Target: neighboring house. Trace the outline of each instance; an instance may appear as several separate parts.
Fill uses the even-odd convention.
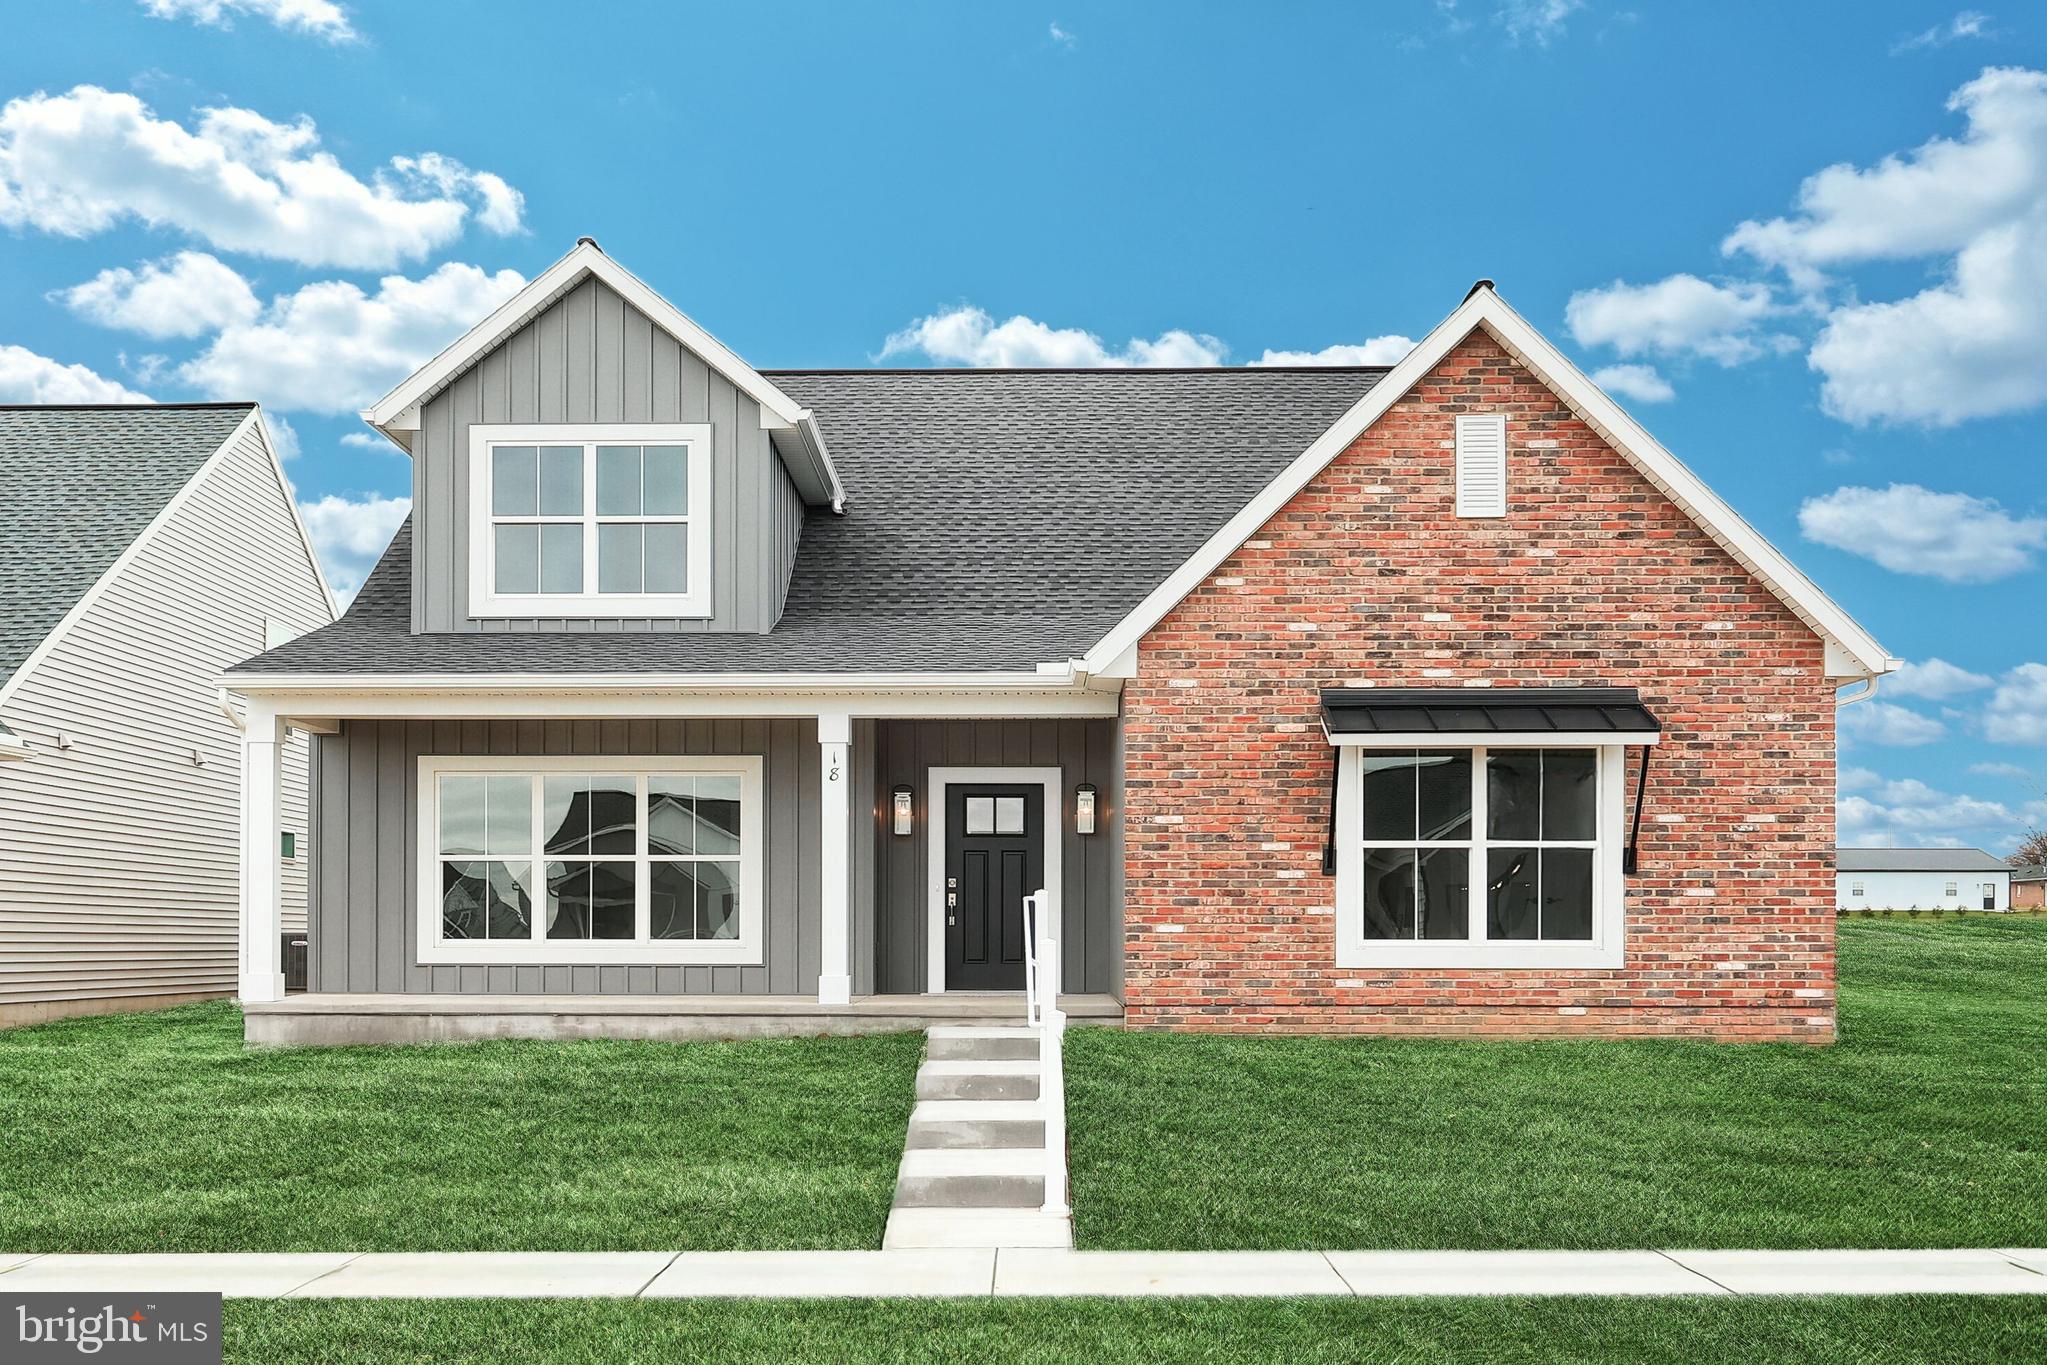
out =
[[[2014,910],[2032,910],[2047,908],[2047,864],[2033,864],[2012,869],[2010,875],[2010,908]]]
[[[222,669],[256,649],[333,622],[334,611],[256,407],[250,403],[105,407],[0,407],[0,937],[0,1024],[160,1005],[232,992],[237,981],[240,737],[219,685]],[[304,926],[305,864],[302,846],[280,864],[270,922],[276,931]],[[288,747],[278,827],[303,833],[307,745],[300,738]]]
[[[1836,859],[1837,907],[1843,910],[1933,908],[2004,911],[2013,908],[2012,871],[2002,860],[1975,848],[1841,848]]]
[[[1675,1034],[1820,1040],[1832,1037],[1835,690],[1894,667],[1886,652],[1483,283],[1393,368],[757,372],[587,240],[365,414],[414,460],[414,510],[343,620],[231,670],[250,707],[251,850],[275,840],[274,743],[286,721],[317,733],[310,994],[279,1001],[273,867],[252,858],[248,1032],[259,1041],[875,1028],[1006,1010],[1023,977],[1022,895],[1052,891],[1072,1012],[1157,1028],[1494,1034]]]

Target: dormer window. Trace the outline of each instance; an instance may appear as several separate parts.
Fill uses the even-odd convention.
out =
[[[479,617],[704,617],[710,615],[711,429],[707,424],[610,424],[606,425],[477,425],[470,427],[471,615]]]

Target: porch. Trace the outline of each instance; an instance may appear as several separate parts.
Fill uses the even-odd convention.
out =
[[[278,1001],[244,1002],[245,1040],[255,1046],[283,1046],[449,1042],[494,1039],[551,1039],[618,1038],[660,1041],[859,1034],[919,1030],[941,1025],[1022,1023],[1025,999],[1013,993],[953,993],[930,995],[863,995],[835,1005],[804,997],[765,995],[689,996],[481,995],[329,992],[294,994]],[[1113,996],[1099,993],[1060,996],[1071,1024],[1120,1026],[1124,1010]]]

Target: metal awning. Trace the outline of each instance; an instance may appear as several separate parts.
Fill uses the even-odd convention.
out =
[[[1660,741],[1660,725],[1633,688],[1461,688],[1327,689],[1321,693],[1323,727],[1330,742],[1334,745],[1388,747],[1449,742],[1460,744],[1600,744],[1651,745]]]

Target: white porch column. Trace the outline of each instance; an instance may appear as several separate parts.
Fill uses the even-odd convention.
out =
[[[281,907],[280,751],[285,729],[274,708],[253,701],[248,705],[242,745],[241,903],[239,997],[244,1003],[282,1000],[284,983],[280,953]]]
[[[850,717],[844,713],[824,713],[817,717],[821,755],[821,971],[817,993],[820,1004],[845,1004],[851,1000],[850,931],[851,897],[849,846],[851,816]]]

